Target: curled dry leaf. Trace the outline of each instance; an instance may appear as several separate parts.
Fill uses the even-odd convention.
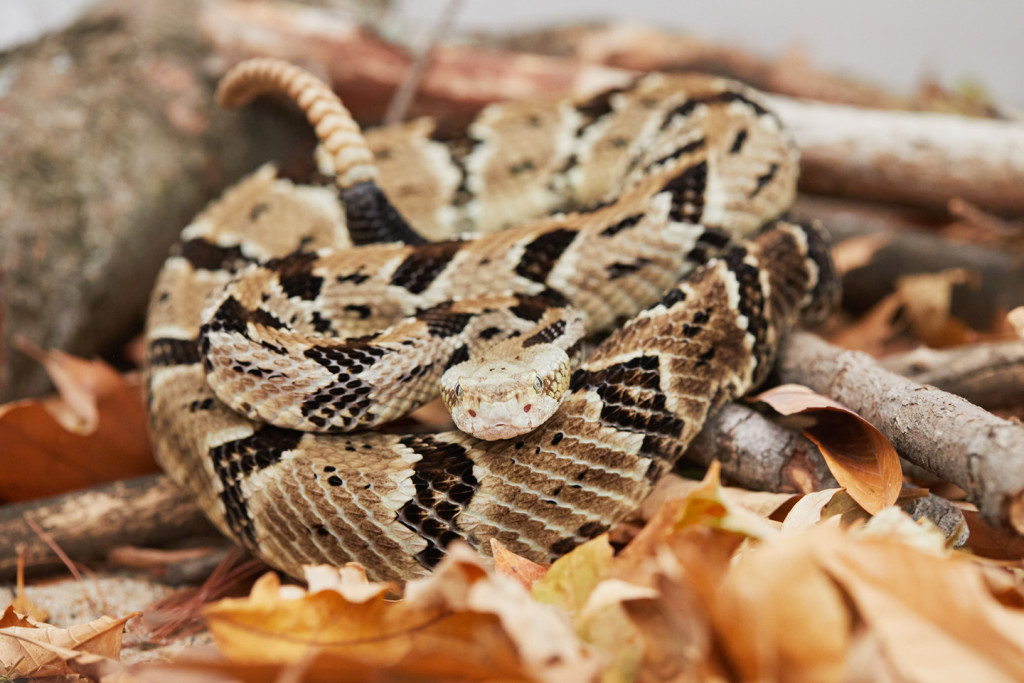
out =
[[[849,644],[852,621],[841,592],[816,564],[804,538],[794,541],[767,542],[755,550],[742,553],[723,579],[712,609],[715,630],[740,680],[790,680],[841,681],[844,677],[844,664]]]
[[[585,680],[597,670],[593,655],[577,640],[568,623],[556,610],[530,600],[528,595],[516,582],[490,574],[474,551],[456,544],[432,576],[407,583],[405,600],[388,600],[377,585],[350,574],[329,580],[327,567],[314,572],[321,590],[298,592],[292,587],[282,587],[275,574],[267,574],[259,580],[248,598],[223,600],[206,607],[207,621],[221,651],[240,666],[307,666],[303,681],[364,680],[369,671],[382,678],[432,678],[446,680]]]
[[[514,553],[496,539],[491,538],[490,546],[496,574],[516,581],[529,592],[535,583],[547,573],[548,567],[534,562]]]
[[[1007,320],[1016,335],[1022,339],[1024,339],[1024,306],[1020,306],[1011,310],[1007,315]]]
[[[957,680],[1024,681],[1024,611],[1004,607],[991,593],[979,566],[959,556],[944,558],[912,548],[890,537],[861,539],[855,543],[845,542],[842,536],[823,536],[816,539],[815,556],[821,566],[852,600],[859,615],[878,636],[886,656],[905,680]]]
[[[0,668],[9,678],[55,676],[74,673],[75,669],[67,664],[70,656],[85,653],[116,661],[119,657],[125,623],[139,613],[135,613],[119,619],[104,616],[87,623],[63,629],[30,621],[21,624],[0,627]],[[6,611],[0,623],[9,623],[11,619]]]
[[[873,514],[895,502],[899,496],[902,480],[902,472],[898,455],[890,442],[875,427],[846,407],[805,387],[791,384],[777,387],[762,393],[752,399],[764,402],[783,415],[797,415],[814,417],[815,424],[803,429],[803,433],[818,446],[835,478],[863,508]]]
[[[849,238],[835,244],[831,249],[831,253],[837,272],[842,275],[869,264],[877,251],[887,246],[893,239],[884,233],[873,233]]]
[[[928,346],[940,348],[968,343],[976,338],[977,334],[961,320],[952,315],[951,310],[954,287],[958,285],[978,287],[980,280],[979,274],[958,267],[934,273],[925,273],[903,276],[897,281],[896,292],[904,304],[903,310],[915,335]]]
[[[138,375],[123,376],[101,361],[87,361],[55,351],[32,351],[45,366],[60,391],[59,396],[17,401],[0,406],[0,443],[4,444],[0,458],[0,502],[15,502],[53,495],[106,482],[155,472],[157,467],[152,455],[148,431],[148,418],[142,401]]]

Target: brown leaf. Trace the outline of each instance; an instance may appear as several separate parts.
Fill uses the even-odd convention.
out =
[[[22,337],[15,336],[15,346],[41,364],[56,387],[60,398],[43,405],[66,430],[81,434],[88,434],[95,431],[99,418],[97,403],[98,396],[115,391],[122,383],[120,376],[115,370],[102,361],[94,361],[83,359],[55,350],[44,350]]]
[[[528,591],[531,590],[532,586],[547,573],[548,567],[531,561],[512,552],[496,539],[492,538],[490,544],[496,574],[516,581]]]
[[[916,336],[928,346],[938,348],[965,344],[976,338],[977,334],[962,321],[952,315],[951,308],[954,285],[977,286],[981,278],[975,273],[959,268],[933,273],[926,273],[903,276],[897,281],[896,290],[904,305],[904,312]]]
[[[979,556],[999,560],[1024,560],[1024,538],[1014,532],[996,528],[987,523],[972,505],[972,509],[962,509],[970,533],[964,548]]]
[[[764,402],[783,415],[813,416],[815,423],[802,432],[819,447],[830,470],[837,480],[864,509],[873,514],[885,507],[894,504],[900,493],[902,473],[898,455],[890,442],[868,422],[844,406],[799,385],[782,385],[752,398]]]
[[[40,359],[52,375],[62,394],[38,400],[23,400],[0,406],[0,443],[4,444],[0,462],[18,463],[18,467],[0,466],[0,501],[13,502],[54,495],[76,489],[157,471],[148,434],[148,418],[141,398],[140,381],[137,375],[121,376],[102,361],[87,361],[54,351],[40,353]]]
[[[839,681],[845,678],[845,660],[850,639],[851,621],[843,596],[832,581],[817,565],[812,552],[813,542],[806,536],[763,543],[755,550],[742,553],[722,581],[713,612],[716,631],[740,680],[790,680]]]
[[[1005,608],[990,593],[980,569],[969,561],[955,556],[946,558],[923,552],[887,538],[864,538],[856,543],[844,543],[841,536],[818,537],[815,552],[821,565],[852,599],[860,615],[879,637],[885,654],[906,680],[961,680],[1014,681],[1024,680],[1024,612]]]
[[[8,606],[0,617],[0,629],[11,627],[21,627],[34,628],[40,625],[39,621],[35,620],[23,613],[18,611],[13,604]]]
[[[384,591],[359,589],[357,597],[328,587],[308,592],[289,586],[281,587],[275,574],[267,574],[257,582],[249,598],[223,600],[206,607],[207,621],[221,651],[232,661],[248,665],[280,666],[308,662],[305,680],[364,680],[369,670],[384,679],[419,677],[467,680],[550,678],[594,671],[594,661],[554,610],[531,601],[518,583],[489,575],[478,556],[464,546],[455,545],[432,576],[407,583],[405,600],[386,600]],[[340,576],[339,581],[350,588],[360,580]]]
[[[891,237],[883,233],[875,233],[856,236],[837,242],[831,249],[831,253],[836,270],[840,275],[844,275],[850,271],[864,266],[870,263],[875,253],[886,246],[891,242]]]
[[[828,341],[846,349],[863,351],[875,356],[881,355],[886,349],[886,343],[896,335],[905,325],[895,323],[903,306],[903,298],[893,293],[879,300],[871,309],[852,324],[831,335]]]
[[[125,622],[137,615],[136,613],[120,619],[104,616],[87,623],[73,626],[66,630],[43,624],[27,626],[11,626],[0,628],[0,667],[8,677],[34,677],[64,675],[75,672],[67,664],[70,653],[76,654],[87,653],[110,659],[118,659]]]
[[[1006,319],[1016,335],[1024,340],[1024,306],[1020,306],[1010,310],[1007,314]]]

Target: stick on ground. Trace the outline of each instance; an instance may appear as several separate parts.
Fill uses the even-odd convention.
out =
[[[798,333],[791,336],[781,350],[777,371],[782,381],[803,384],[848,406],[877,427],[907,460],[964,489],[969,500],[977,505],[983,517],[993,525],[1024,533],[1024,426],[997,417],[960,397],[904,378],[883,369],[868,355],[839,349],[810,334]]]
[[[0,506],[0,579],[13,577],[17,559],[16,547],[24,544],[27,567],[60,564],[51,550],[25,520],[29,518],[50,536],[75,561],[87,561],[104,557],[110,548],[125,545],[159,545],[172,540],[216,532],[189,497],[178,489],[164,476],[150,475],[27,503]]]

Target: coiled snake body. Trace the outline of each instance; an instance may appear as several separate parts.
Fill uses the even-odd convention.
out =
[[[444,144],[431,140],[429,121],[368,133],[369,147],[336,98],[305,72],[265,59],[238,66],[222,87],[222,100],[235,105],[264,90],[286,91],[316,125],[333,183],[299,185],[278,177],[268,166],[236,185],[188,226],[157,280],[147,326],[146,383],[157,455],[167,474],[193,494],[217,527],[272,564],[295,575],[302,564],[359,561],[377,578],[408,578],[430,570],[454,538],[484,549],[490,537],[535,560],[547,560],[600,533],[632,510],[679,457],[711,411],[760,382],[770,366],[779,338],[803,310],[820,315],[837,293],[826,247],[817,228],[777,218],[796,192],[797,155],[778,122],[751,91],[727,80],[694,76],[647,75],[627,87],[578,102],[505,104],[484,110],[465,140]],[[522,436],[485,442],[461,432],[430,434],[341,433],[392,419],[431,398],[444,369],[467,358],[480,340],[508,338],[521,349],[559,338],[576,321],[590,331],[614,331],[569,378],[566,399],[551,419]]]

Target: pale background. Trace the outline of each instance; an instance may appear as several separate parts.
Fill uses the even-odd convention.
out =
[[[727,42],[766,56],[776,56],[792,46],[799,45],[816,66],[856,75],[904,91],[911,90],[922,77],[930,77],[951,88],[965,81],[983,86],[998,103],[1024,110],[1024,3],[1019,0],[860,0],[851,3],[834,0],[727,0],[722,2],[651,0],[464,0],[456,21],[456,30],[506,30],[545,26],[558,21],[578,21],[586,19],[614,19],[649,23]],[[29,39],[40,31],[65,23],[92,0],[0,0],[0,48]],[[411,33],[429,24],[446,0],[405,0],[401,10]]]

